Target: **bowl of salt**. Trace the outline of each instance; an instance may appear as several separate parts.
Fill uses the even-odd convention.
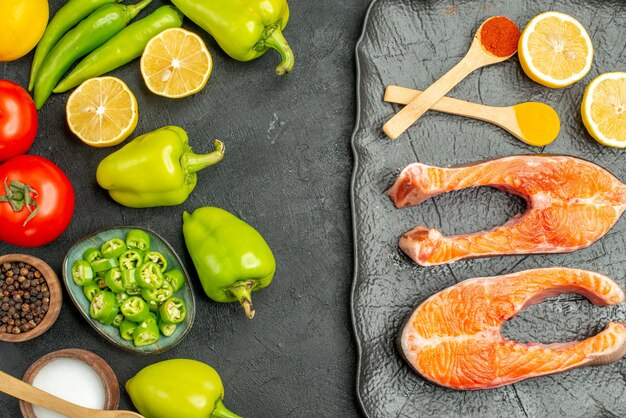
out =
[[[81,406],[94,409],[109,410],[117,409],[120,397],[119,383],[111,367],[100,357],[92,352],[80,349],[66,349],[49,353],[40,358],[30,366],[23,377],[24,381],[44,391]],[[55,412],[20,400],[20,408],[24,418],[62,418],[63,416]]]

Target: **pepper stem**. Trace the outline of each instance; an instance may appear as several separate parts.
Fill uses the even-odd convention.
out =
[[[211,418],[241,418],[240,416],[232,412],[226,408],[223,404],[221,399],[219,399],[216,403],[214,409],[214,410],[211,415]]]
[[[225,150],[225,146],[222,141],[215,139],[213,143],[215,149],[213,152],[206,154],[185,153],[182,157],[182,164],[188,173],[194,173],[217,163],[223,159]]]
[[[251,300],[251,291],[254,285],[254,281],[246,281],[242,282],[238,282],[236,283],[228,289],[239,301],[245,312],[246,316],[250,319],[254,318],[255,312]]]
[[[128,12],[131,20],[142,10],[149,5],[152,1],[153,0],[144,0],[140,2],[132,5],[128,5]]]
[[[261,49],[267,47],[275,49],[281,55],[282,61],[275,69],[277,75],[283,75],[291,71],[295,62],[295,58],[292,50],[283,35],[280,26],[280,21],[275,28],[268,30],[267,36],[258,43],[256,49]]]

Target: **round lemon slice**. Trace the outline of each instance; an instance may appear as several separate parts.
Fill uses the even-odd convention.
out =
[[[69,97],[66,106],[66,117],[68,125],[71,131],[86,144],[96,147],[106,147],[118,144],[128,137],[135,130],[138,120],[138,111],[136,97],[124,82],[117,78],[109,76],[89,79],[82,83]]]
[[[533,18],[522,32],[519,42],[518,51],[521,66],[529,78],[538,83],[548,87],[557,88],[568,86],[583,78],[589,71],[593,60],[593,49],[591,39],[582,25],[574,18],[566,14],[551,11],[543,13]]]
[[[590,135],[599,142],[604,145],[621,148],[626,148],[626,72],[613,72],[599,75],[587,87],[584,94],[581,107],[582,120]]]
[[[194,33],[180,28],[172,28],[164,31],[150,40],[146,46],[140,61],[141,73],[148,89],[158,95],[170,98],[179,98],[188,96],[198,92],[206,85],[212,70],[212,58],[202,39]]]

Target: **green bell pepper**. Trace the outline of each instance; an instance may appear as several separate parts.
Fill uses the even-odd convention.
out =
[[[145,418],[169,418],[174,417],[197,418],[242,418],[227,409],[223,404],[224,392],[224,387],[219,375],[213,368],[206,364],[198,361],[186,359],[173,359],[155,363],[144,368],[126,382],[125,387],[135,407]]]
[[[276,68],[276,73],[281,76],[292,70],[294,63],[294,55],[282,32],[287,24],[289,17],[289,8],[286,0],[172,0],[172,3],[190,19],[210,34],[227,54],[238,61],[249,61],[262,55],[271,48],[277,50],[281,56],[281,62]]]
[[[213,300],[219,302],[228,302],[239,301],[244,309],[248,318],[252,318],[255,312],[251,300],[251,292],[264,288],[269,285],[273,278],[276,266],[273,254],[263,237],[252,227],[240,219],[226,211],[215,207],[205,207],[194,210],[193,214],[183,212],[183,231],[185,242],[205,292]]]
[[[224,144],[218,140],[214,141],[215,150],[209,154],[201,155],[193,153],[184,130],[175,126],[167,126],[134,139],[123,147],[103,159],[97,167],[96,178],[99,185],[109,191],[110,196],[120,204],[130,207],[139,208],[177,205],[185,201],[197,184],[197,172],[204,168],[218,163],[224,156]]]

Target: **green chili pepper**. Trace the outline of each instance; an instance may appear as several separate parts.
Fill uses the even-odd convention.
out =
[[[117,259],[113,258],[105,258],[97,260],[96,260],[91,263],[91,266],[94,272],[98,273],[99,272],[106,272],[106,271],[115,267],[118,267],[118,263]]]
[[[157,324],[156,320],[151,314],[147,319],[139,323],[135,329],[133,333],[133,340],[135,346],[144,346],[152,344],[158,341],[160,337],[160,331]]]
[[[124,319],[119,329],[120,335],[124,340],[128,340],[129,341],[133,340],[133,333],[137,326],[137,324],[127,319]]]
[[[100,277],[98,277],[95,283],[96,283],[98,287],[102,290],[107,288],[106,282],[104,278]]]
[[[173,4],[189,18],[211,35],[228,55],[239,61],[249,61],[262,55],[272,47],[280,53],[282,61],[276,68],[276,74],[282,75],[292,70],[294,63],[294,55],[282,33],[289,19],[289,8],[286,0],[172,0]]]
[[[105,282],[108,287],[115,293],[122,293],[125,289],[123,285],[122,278],[122,274],[119,268],[115,267],[106,272],[105,277]]]
[[[140,267],[143,262],[143,258],[141,253],[135,249],[129,249],[119,256],[119,262],[121,270],[131,270]]]
[[[102,188],[106,189],[114,200],[123,205],[138,208],[176,205],[184,202],[196,186],[197,180],[196,172],[204,168],[217,163],[224,157],[224,144],[218,140],[214,141],[215,151],[205,155],[194,154],[189,144],[186,132],[177,126],[167,126],[134,139],[123,147],[103,159],[98,166],[96,174],[97,182]]]
[[[150,247],[150,237],[146,231],[135,229],[128,232],[126,236],[126,244],[128,249],[136,250],[142,253],[149,251]]]
[[[127,292],[129,296],[136,296],[141,294],[142,288],[140,287],[134,287],[136,288],[127,289],[126,292]]]
[[[89,53],[103,44],[122,29],[144,8],[153,0],[143,0],[139,3],[129,6],[118,4],[105,4],[84,19],[75,27],[66,33],[51,50],[42,63],[37,75],[34,87],[34,99],[37,109],[41,108],[62,76],[77,59]]]
[[[185,280],[183,273],[177,269],[173,269],[168,271],[164,275],[164,279],[172,288],[173,292],[177,292],[179,290],[184,286]]]
[[[171,297],[174,293],[173,289],[170,284],[166,281],[164,281],[161,287],[156,289],[142,289],[141,294],[142,298],[147,302],[154,302],[157,306],[165,301]]]
[[[95,319],[100,320],[106,320],[114,311],[117,315],[117,306],[114,293],[109,291],[99,291],[93,298],[90,304],[90,316]]]
[[[71,273],[74,283],[79,286],[84,286],[92,282],[94,277],[94,273],[91,266],[87,261],[83,260],[76,260],[73,264],[71,269]]]
[[[150,316],[150,312],[147,304],[141,297],[135,296],[131,296],[122,303],[120,307],[121,313],[129,320],[135,322],[139,322],[143,321]]]
[[[138,276],[139,278],[140,270],[138,269],[133,269],[129,270],[121,270],[123,287],[128,290],[130,289],[134,289],[139,287],[137,280]]]
[[[174,324],[168,324],[159,319],[158,321],[159,329],[164,336],[169,337],[174,333],[178,325]]]
[[[152,364],[144,368],[126,382],[125,387],[134,405],[141,414],[147,418],[169,418],[174,417],[197,418],[241,418],[223,406],[224,386],[217,372],[207,364],[195,360],[179,359],[171,359]]]
[[[115,317],[112,324],[114,327],[119,328],[123,322],[125,318],[123,314],[119,313],[115,316]]]
[[[130,296],[125,290],[124,292],[118,293],[115,295],[116,299],[116,303],[119,305],[121,305],[124,301],[130,297]]]
[[[156,289],[162,286],[164,281],[162,273],[159,266],[153,262],[149,261],[144,263],[139,270],[139,275],[135,278],[139,286],[146,289]]]
[[[183,16],[177,9],[171,6],[162,6],[145,18],[133,23],[122,30],[108,41],[86,57],[72,70],[68,76],[57,85],[53,91],[55,93],[61,93],[77,86],[89,78],[97,77],[124,65],[141,56],[149,40],[160,33],[165,29],[182,26]]]
[[[254,315],[251,299],[251,292],[261,289],[269,285],[273,278],[276,266],[274,257],[271,250],[261,235],[252,227],[240,219],[226,211],[213,207],[204,207],[196,210],[191,214],[183,212],[183,231],[185,242],[205,292],[213,300],[219,302],[240,301],[249,319]]]
[[[162,253],[154,251],[150,251],[145,254],[144,258],[144,262],[148,262],[149,261],[153,262],[158,265],[161,271],[161,272],[165,272],[167,268],[168,264],[166,259]]]
[[[119,312],[119,309],[117,304],[115,304],[114,309],[104,318],[97,320],[104,325],[113,325],[114,322]]]
[[[91,247],[84,251],[83,254],[82,258],[86,261],[90,263],[97,260],[104,258],[104,257],[99,249],[95,247]]]
[[[126,251],[127,249],[125,241],[119,238],[114,238],[109,240],[102,244],[101,249],[102,255],[106,258],[114,258],[118,257]]]
[[[181,299],[173,297],[162,303],[159,307],[159,311],[160,317],[163,322],[167,324],[178,324],[184,321],[186,314],[186,307],[185,302]]]
[[[91,283],[87,283],[83,288],[83,292],[88,301],[91,302],[93,298],[97,293],[101,291],[101,290],[98,285],[92,282]]]
[[[68,0],[56,13],[52,19],[48,24],[42,36],[37,45],[34,56],[31,68],[31,72],[28,90],[32,91],[40,67],[45,58],[57,42],[66,32],[100,7],[106,4],[115,3],[119,3],[123,0]]]

